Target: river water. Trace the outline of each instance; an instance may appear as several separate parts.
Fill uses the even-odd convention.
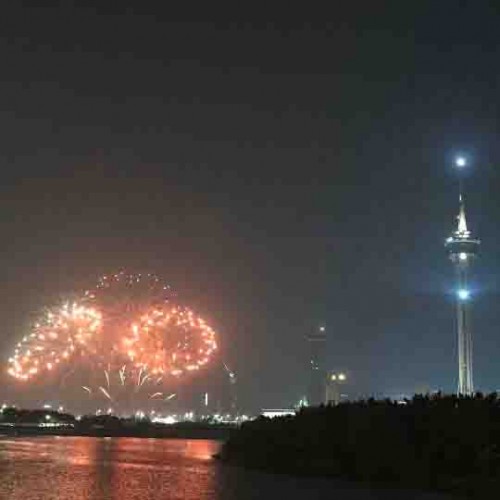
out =
[[[436,495],[410,493],[399,491],[371,491],[346,483],[322,479],[309,479],[263,473],[220,464],[211,457],[219,448],[219,442],[208,440],[184,440],[116,438],[58,437],[38,437],[34,438],[0,438],[0,500],[168,500],[172,499],[195,500],[264,500],[327,499],[350,500],[430,500],[444,498]]]

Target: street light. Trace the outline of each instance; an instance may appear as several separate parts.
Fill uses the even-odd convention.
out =
[[[457,156],[455,160],[455,165],[460,168],[462,168],[466,166],[467,162],[464,156]]]
[[[460,300],[464,301],[470,298],[470,291],[466,289],[460,289],[457,291],[457,295]]]

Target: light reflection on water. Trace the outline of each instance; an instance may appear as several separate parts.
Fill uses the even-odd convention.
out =
[[[207,440],[173,440],[120,438],[52,437],[32,438],[0,438],[0,500],[9,500],[227,500],[281,499],[390,500],[431,500],[443,497],[396,491],[370,491],[362,487],[343,482],[314,478],[295,478],[290,476],[266,474],[223,465],[212,459],[212,455],[219,450],[219,442]]]
[[[208,465],[212,456],[218,449],[218,442],[205,440],[188,440],[120,439],[107,439],[76,437],[54,438],[41,438],[0,440],[0,498],[16,500],[82,500],[90,499],[101,500],[190,499],[214,499],[214,468]]]

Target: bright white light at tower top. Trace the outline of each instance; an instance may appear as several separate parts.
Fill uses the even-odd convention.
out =
[[[457,156],[455,160],[455,165],[460,168],[465,167],[467,163],[466,158],[462,156]]]
[[[459,254],[459,259],[463,261],[467,260],[467,254],[463,252],[462,252],[460,253]]]
[[[470,291],[466,289],[460,289],[457,291],[457,295],[460,300],[466,300],[470,298]]]

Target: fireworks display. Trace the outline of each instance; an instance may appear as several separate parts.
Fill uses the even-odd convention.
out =
[[[17,344],[14,354],[9,360],[8,373],[16,378],[24,380],[40,376],[47,372],[57,369],[58,365],[72,362],[73,358],[85,355],[88,348],[100,334],[102,324],[100,312],[92,308],[74,304],[64,304],[63,306],[46,312],[39,322],[35,324],[32,333],[24,337],[21,342]]]
[[[131,328],[131,336],[124,339],[123,344],[131,361],[153,375],[167,375],[180,376],[186,371],[193,371],[197,370],[208,362],[212,353],[216,348],[215,333],[202,319],[196,316],[191,310],[177,306],[152,309],[142,316],[139,321],[133,324]]]
[[[150,399],[168,401],[176,395],[166,391],[170,382],[207,365],[217,348],[215,332],[205,321],[188,308],[176,304],[170,287],[163,284],[159,278],[150,274],[144,275],[120,273],[102,277],[95,288],[85,292],[79,301],[48,310],[33,327],[30,333],[18,343],[8,363],[8,373],[20,381],[43,380],[49,372],[57,377],[66,377],[69,371],[79,371],[82,390],[90,397],[100,397],[114,402],[132,397],[140,393]]]

